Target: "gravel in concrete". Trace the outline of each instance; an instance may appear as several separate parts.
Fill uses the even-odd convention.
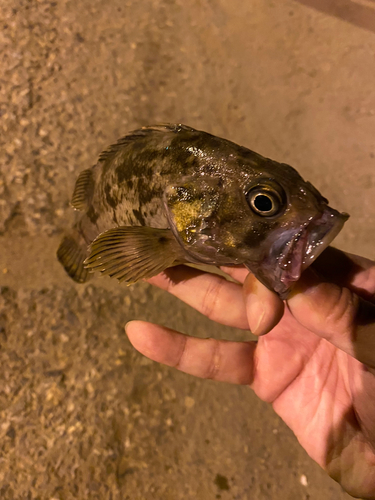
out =
[[[216,325],[168,295],[142,283],[129,289],[107,279],[96,279],[82,287],[71,282],[56,261],[55,252],[64,229],[70,225],[73,215],[69,202],[77,173],[95,163],[98,153],[129,130],[158,122],[181,122],[231,139],[274,159],[292,164],[327,196],[333,206],[352,215],[336,243],[340,248],[374,257],[375,121],[375,4],[370,1],[278,0],[217,0],[137,0],[11,0],[0,4],[0,483],[0,499],[212,500],[269,500],[343,500],[349,498],[304,452],[293,435],[268,405],[259,401],[248,388],[198,380],[147,360],[132,349],[124,333],[124,324],[131,319],[148,319],[194,335],[236,339],[249,338],[249,334]]]

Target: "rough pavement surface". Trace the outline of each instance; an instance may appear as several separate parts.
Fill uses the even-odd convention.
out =
[[[73,284],[56,261],[55,252],[64,229],[70,226],[73,214],[69,202],[77,173],[95,163],[98,153],[134,127],[161,122],[181,122],[236,141],[269,157],[292,164],[324,193],[334,207],[352,214],[335,246],[373,258],[374,239],[375,91],[375,5],[372,1],[268,0],[192,0],[80,0],[11,0],[0,3],[0,488],[0,499],[222,500],[311,499],[340,500],[349,498],[306,454],[269,405],[260,402],[248,388],[202,381],[148,361],[132,349],[122,328],[129,319],[148,319],[195,335],[237,339],[248,338],[248,334],[216,325],[164,293],[144,284],[128,288],[106,279],[95,279],[86,287]]]

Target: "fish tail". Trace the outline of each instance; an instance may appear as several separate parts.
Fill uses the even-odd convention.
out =
[[[88,255],[88,245],[80,229],[80,225],[78,222],[69,233],[64,236],[57,251],[57,257],[59,261],[63,266],[68,275],[75,281],[79,283],[83,283],[89,280],[91,276],[88,270],[84,268],[84,261]]]

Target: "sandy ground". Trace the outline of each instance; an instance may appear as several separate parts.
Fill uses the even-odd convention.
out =
[[[69,226],[73,216],[68,204],[77,174],[95,162],[99,152],[134,127],[161,122],[182,122],[241,143],[269,157],[292,164],[330,199],[331,205],[352,215],[336,244],[340,248],[374,257],[375,138],[375,2],[371,0],[275,0],[189,0],[57,0],[3,0],[0,5],[0,354],[0,499],[243,500],[343,500],[349,498],[304,452],[291,432],[267,404],[260,402],[248,388],[202,381],[148,361],[131,348],[122,326],[130,319],[148,319],[194,335],[236,339],[250,338],[248,333],[218,326],[166,294],[143,284],[128,288],[99,277],[83,287],[73,284],[56,261],[55,252],[64,229]]]

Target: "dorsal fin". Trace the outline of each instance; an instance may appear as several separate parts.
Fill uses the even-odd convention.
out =
[[[91,168],[85,170],[81,172],[76,182],[72,199],[71,204],[75,209],[83,211],[87,210],[91,202],[94,189],[94,183],[93,172]]]
[[[140,139],[142,139],[152,134],[164,133],[168,132],[177,133],[181,131],[181,130],[194,132],[196,129],[180,124],[160,124],[158,125],[142,127],[141,129],[134,130],[122,138],[105,150],[99,155],[99,161],[105,161],[114,156],[118,151],[118,150],[131,143]]]

